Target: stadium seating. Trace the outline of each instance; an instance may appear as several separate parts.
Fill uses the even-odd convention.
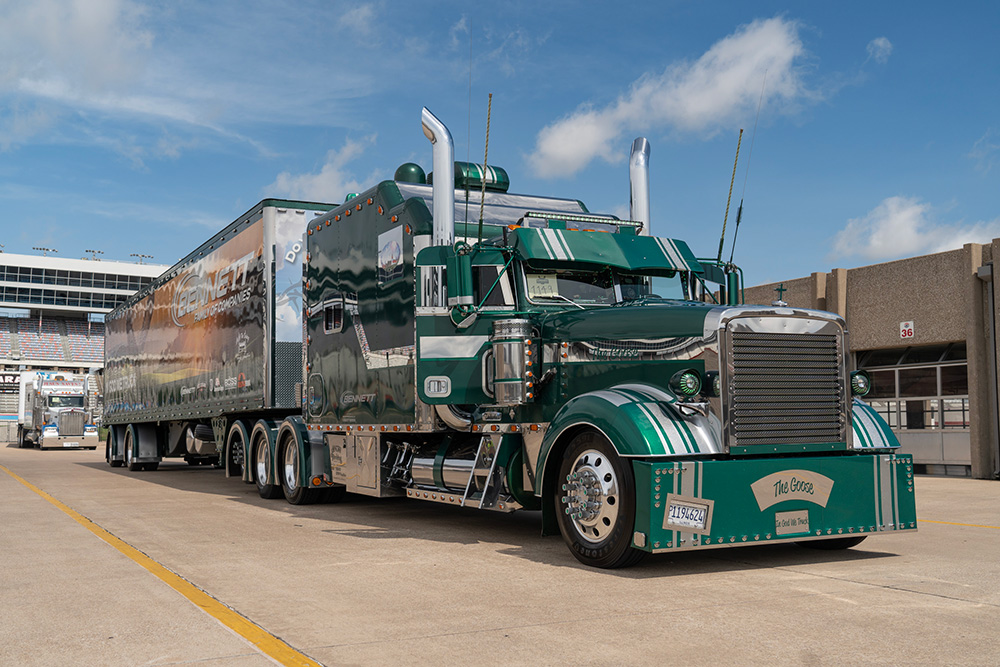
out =
[[[104,322],[88,322],[84,320],[65,319],[67,337],[73,362],[91,362],[104,363]]]
[[[60,361],[65,360],[57,323],[54,319],[17,318],[13,320],[17,323],[19,345],[23,359],[32,359],[50,361]]]
[[[8,317],[0,317],[0,358],[9,358],[12,352],[11,321]]]

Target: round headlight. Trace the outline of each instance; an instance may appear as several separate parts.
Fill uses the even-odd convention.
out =
[[[699,394],[701,390],[702,384],[701,378],[697,371],[690,369],[685,369],[674,374],[671,379],[669,384],[672,391],[680,397],[687,398],[695,396]]]
[[[871,389],[871,379],[868,373],[862,370],[858,370],[851,374],[851,386],[852,394],[856,396],[862,397],[868,394]]]

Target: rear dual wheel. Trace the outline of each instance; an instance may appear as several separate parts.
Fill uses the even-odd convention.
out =
[[[280,486],[273,484],[267,483],[270,464],[270,459],[268,443],[264,437],[259,437],[254,444],[253,449],[254,480],[256,484],[259,496],[264,499],[275,499],[281,496],[282,490]]]
[[[289,437],[282,441],[280,461],[280,474],[282,490],[287,501],[294,505],[310,504],[320,500],[320,489],[310,489],[299,485],[299,462],[298,449],[293,439]]]

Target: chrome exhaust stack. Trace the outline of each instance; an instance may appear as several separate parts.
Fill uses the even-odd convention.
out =
[[[432,245],[450,245],[454,243],[455,176],[454,171],[454,145],[452,136],[446,126],[425,107],[422,111],[422,127],[425,135],[433,145],[432,167],[433,171],[433,222]]]
[[[650,203],[649,168],[650,145],[647,139],[643,137],[634,139],[629,162],[630,188],[630,220],[642,222],[643,224],[640,234],[645,235],[650,235]]]

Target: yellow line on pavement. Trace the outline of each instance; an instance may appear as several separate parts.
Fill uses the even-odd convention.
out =
[[[98,537],[141,566],[207,613],[251,643],[268,656],[283,665],[309,667],[321,667],[321,664],[294,649],[281,639],[273,635],[174,572],[110,533],[50,495],[19,476],[1,464],[0,469],[71,517]]]
[[[941,521],[920,518],[917,522],[959,526],[972,527],[994,529],[1000,530],[1000,526],[996,526],[975,524]]]

